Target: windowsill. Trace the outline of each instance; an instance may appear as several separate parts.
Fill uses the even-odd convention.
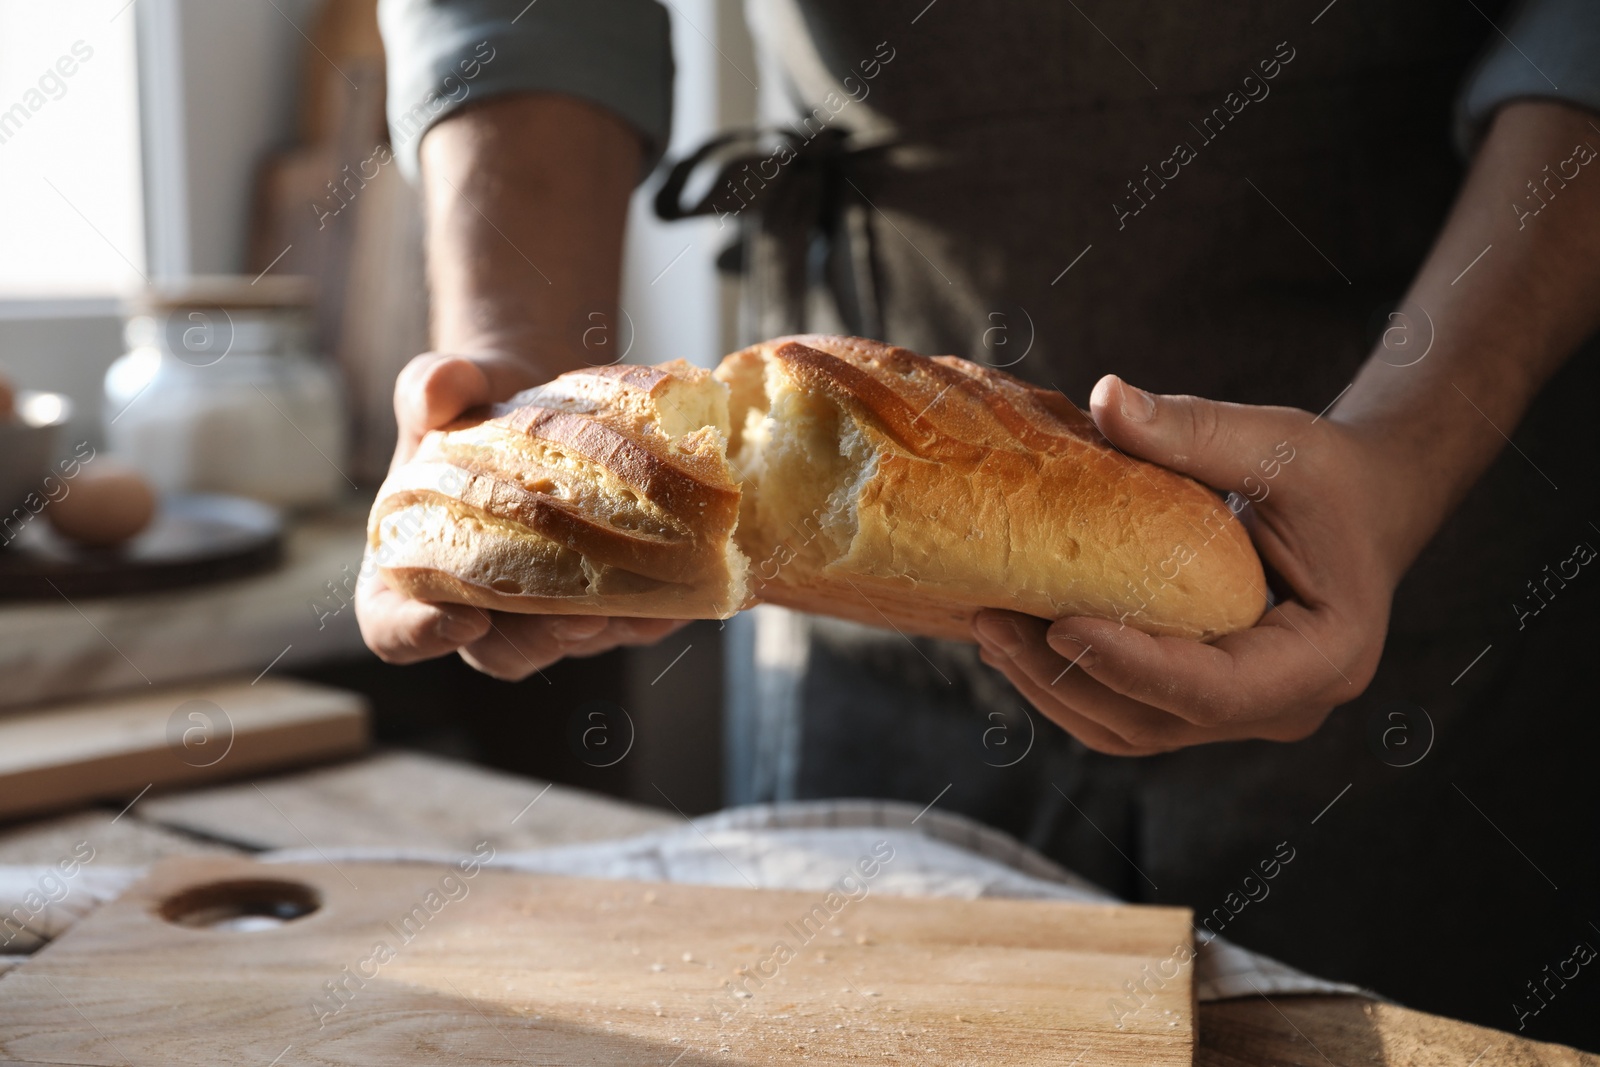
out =
[[[107,294],[103,295],[65,294],[57,296],[40,294],[21,296],[0,296],[0,321],[11,320],[73,319],[92,318],[118,318],[124,313],[126,296]]]

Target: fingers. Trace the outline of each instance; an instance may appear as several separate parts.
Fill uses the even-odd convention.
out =
[[[1274,610],[1260,625],[1207,644],[1179,638],[1154,637],[1107,620],[1080,618],[1060,619],[1048,627],[1047,645],[1059,656],[1077,659],[1079,669],[1107,690],[1174,716],[1218,738],[1245,736],[1294,741],[1308,735],[1332,707],[1358,695],[1366,679],[1356,677],[1357,667],[1340,667],[1342,651],[1321,633],[1326,628],[1299,604],[1290,603]]]
[[[460,649],[461,657],[476,669],[501,680],[513,681],[528,677],[564,657],[597,641],[607,628],[607,619],[593,616],[554,616],[512,615],[479,609],[479,613],[485,622],[485,634]]]
[[[1142,750],[1130,744],[1113,731],[1081,715],[1056,699],[1048,689],[1036,683],[1012,661],[983,647],[979,657],[986,663],[1003,673],[1022,696],[1044,715],[1089,748],[1108,755],[1133,756],[1155,754],[1158,750]]]
[[[614,618],[609,621],[618,644],[637,645],[652,644],[687,625],[689,620],[680,620],[645,618]]]
[[[356,608],[358,623],[365,642],[386,663],[409,664],[447,654],[482,637],[489,629],[487,620],[474,609],[459,605],[442,605],[413,600],[387,587],[380,578],[373,576],[359,581],[356,593]]]
[[[652,643],[686,624],[680,620],[617,618],[590,616],[555,616],[519,615],[496,612],[480,612],[487,623],[487,632],[461,649],[462,658],[476,669],[504,681],[522,680],[561,659],[595,655],[620,646]]]
[[[501,680],[520,680],[563,658],[593,655],[621,646],[653,643],[687,624],[685,620],[624,618],[577,615],[519,615],[487,611],[470,606],[416,601],[388,587],[377,573],[361,578],[355,596],[357,620],[366,644],[385,662],[407,665],[458,651],[474,667]]]
[[[1092,748],[1117,754],[1149,754],[1225,738],[1221,734],[1207,732],[1175,716],[1108,689],[1077,667],[1082,665],[1051,650],[1045,642],[1046,621],[1008,612],[982,612],[975,628],[985,651],[985,661],[999,668],[1045,714],[1067,728]],[[1084,731],[1084,723],[1092,724],[1093,730]],[[1069,727],[1067,717],[1078,720]],[[1107,744],[1106,734],[1115,740]]]
[[[1152,394],[1132,386],[1111,374],[1099,380],[1090,397],[1091,416],[1111,443],[1128,454],[1179,471],[1216,488],[1252,495],[1251,487],[1260,483],[1266,470],[1274,470],[1294,454],[1293,437],[1308,425],[1310,416],[1295,409],[1229,404],[1193,396]]]
[[[1247,739],[1299,741],[1316,731],[1332,708],[1360,691],[1340,680],[1333,692],[1315,680],[1308,696],[1301,676],[1290,669],[1264,688],[1238,687],[1211,705],[1193,695],[1196,675],[1203,676],[1214,664],[1196,668],[1192,653],[1211,652],[1229,661],[1231,653],[1181,639],[1154,638],[1101,620],[1073,619],[1050,624],[1011,612],[982,612],[974,628],[984,649],[983,660],[1001,671],[1040,710],[1092,748],[1113,754],[1143,755],[1211,742]],[[1293,629],[1262,627],[1265,641],[1288,641]],[[1286,656],[1286,646],[1247,652],[1247,661],[1259,654],[1278,661]]]

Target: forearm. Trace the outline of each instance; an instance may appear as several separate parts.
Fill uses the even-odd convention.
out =
[[[1372,445],[1386,472],[1375,487],[1389,498],[1384,509],[1393,526],[1379,532],[1399,576],[1500,451],[1533,398],[1569,355],[1600,325],[1600,161],[1592,154],[1600,145],[1600,122],[1587,112],[1547,101],[1507,105],[1497,116],[1445,226],[1407,296],[1408,334],[1406,347],[1380,344],[1329,418],[1355,430]],[[1532,180],[1546,206],[1529,189]]]
[[[502,352],[526,361],[540,379],[604,359],[584,347],[585,330],[597,322],[610,323],[617,305],[624,226],[629,198],[643,161],[640,137],[624,122],[594,105],[554,94],[526,94],[497,98],[453,115],[430,130],[420,147],[427,218],[428,273],[433,303],[433,344],[437,350],[462,354]]]

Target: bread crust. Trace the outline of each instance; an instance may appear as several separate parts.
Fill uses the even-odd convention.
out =
[[[854,499],[856,527],[846,550],[816,574],[794,568],[757,571],[757,593],[763,600],[927,635],[968,639],[971,616],[984,607],[1006,608],[1046,618],[1080,615],[1116,619],[1149,633],[1207,640],[1255,624],[1265,607],[1265,578],[1246,531],[1219,496],[1188,478],[1118,453],[1064,397],[998,371],[947,356],[927,359],[897,347],[860,339],[806,335],[775,339],[733,356],[729,371],[754,356],[793,389],[828,395],[871,442],[875,466]],[[755,558],[769,559],[776,547],[745,545]]]
[[[1246,532],[1218,495],[1184,476],[1120,454],[1063,394],[952,356],[923,357],[902,348],[857,338],[804,335],[775,339],[729,355],[713,376],[684,363],[596,368],[571,373],[426,436],[415,459],[391,472],[374,507],[368,537],[386,582],[413,597],[523,613],[582,613],[671,618],[724,617],[757,599],[915,634],[970,641],[970,620],[982,607],[1006,608],[1046,618],[1085,615],[1114,619],[1149,633],[1207,640],[1255,624],[1266,604],[1264,574]],[[745,432],[778,424],[767,412],[775,398],[799,398],[797,412],[835,412],[812,428],[815,463],[777,470]],[[787,514],[788,496],[820,505],[813,514]]]
[[[369,523],[369,546],[387,583],[413,597],[523,613],[599,613],[654,617],[723,617],[745,605],[742,555],[730,548],[741,492],[726,468],[725,427],[707,426],[670,436],[662,427],[676,416],[663,408],[673,387],[697,388],[721,401],[723,392],[706,371],[681,361],[657,367],[623,365],[578,370],[426,435],[412,460],[394,469],[381,487]]]

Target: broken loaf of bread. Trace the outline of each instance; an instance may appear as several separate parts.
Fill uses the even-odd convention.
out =
[[[1219,496],[1183,476],[1118,454],[1064,396],[956,357],[928,357],[863,339],[809,335],[772,340],[728,356],[713,374],[680,361],[654,366],[609,366],[572,372],[426,436],[413,460],[392,470],[375,503],[368,534],[375,560],[388,584],[415,597],[518,612],[689,618],[724,617],[759,600],[930,636],[968,639],[975,611],[995,606],[1048,618],[1085,615],[1116,619],[1149,633],[1207,639],[1253,625],[1265,607],[1265,580],[1249,537]]]

